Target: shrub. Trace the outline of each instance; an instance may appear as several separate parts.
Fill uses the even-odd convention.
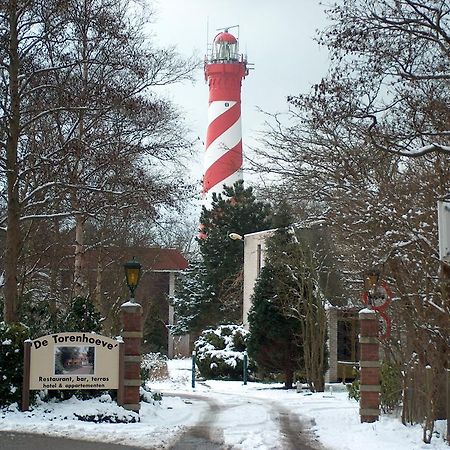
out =
[[[396,366],[384,361],[381,366],[380,372],[381,382],[381,393],[380,397],[382,410],[386,413],[392,411],[399,406],[402,400],[402,377],[401,370]]]
[[[359,401],[360,399],[360,378],[359,380],[360,373],[358,369],[354,367],[353,369],[353,373],[354,379],[352,383],[346,385],[349,399],[354,399],[355,401]]]
[[[156,391],[152,391],[148,386],[141,386],[140,389],[140,401],[154,405],[160,405],[163,397],[162,393]]]
[[[28,329],[24,325],[18,324],[8,325],[0,321],[0,406],[6,406],[16,402],[20,404],[22,390],[23,372],[23,359],[24,355],[23,350],[24,342],[28,337]]]
[[[150,353],[142,355],[141,366],[141,376],[142,386],[144,386],[147,381],[153,381],[158,380],[167,379],[169,375],[168,372],[167,361],[167,357],[159,353]]]
[[[392,411],[399,406],[402,400],[402,381],[401,372],[399,368],[385,361],[383,361],[380,368],[380,382],[381,386],[380,401],[380,405],[383,412],[386,413]],[[355,380],[351,384],[347,384],[348,396],[351,399],[358,401],[360,400],[360,381],[359,377],[360,373],[359,370],[354,369]]]
[[[207,379],[227,379],[238,380],[242,379],[243,369],[243,353],[246,348],[246,340],[249,332],[241,326],[235,325],[222,325],[215,329],[204,330],[194,345],[197,357],[197,366],[201,376]]]

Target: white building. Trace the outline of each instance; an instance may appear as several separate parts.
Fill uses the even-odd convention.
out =
[[[359,358],[357,338],[358,333],[357,308],[348,308],[336,306],[331,306],[327,310],[328,330],[329,368],[325,376],[326,382],[333,382],[351,378],[352,376],[352,368]],[[275,229],[271,229],[244,235],[244,276],[243,299],[243,323],[246,330],[249,327],[248,316],[251,306],[251,300],[256,282],[259,276],[262,267],[264,267],[267,251],[267,239],[274,235]]]

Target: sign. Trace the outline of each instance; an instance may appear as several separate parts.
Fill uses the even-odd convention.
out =
[[[82,333],[68,332],[43,336],[31,341],[30,350],[30,362],[29,389],[119,389],[119,342],[113,339],[93,333]]]
[[[383,340],[389,338],[391,334],[391,328],[392,326],[390,318],[386,312],[391,302],[392,297],[392,293],[388,286],[385,282],[381,282],[380,284],[375,287],[373,291],[367,291],[363,292],[362,299],[363,302],[372,309],[379,313],[383,320],[385,325],[383,333],[378,337]]]

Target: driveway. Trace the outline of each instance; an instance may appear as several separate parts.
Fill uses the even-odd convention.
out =
[[[187,428],[169,448],[177,450],[195,450],[199,449],[212,450],[233,450],[232,446],[225,445],[223,431],[220,425],[220,415],[225,414],[231,410],[237,410],[241,407],[249,408],[262,408],[266,410],[269,417],[277,426],[281,435],[281,439],[278,449],[283,450],[326,450],[317,440],[310,429],[310,424],[300,420],[297,415],[291,413],[279,403],[275,401],[268,402],[250,397],[242,396],[237,399],[235,394],[230,394],[234,399],[230,402],[229,398],[225,403],[220,402],[220,397],[228,395],[221,392],[215,399],[202,395],[194,394],[162,393],[166,396],[180,397],[186,401],[193,402],[201,401],[206,403],[208,408],[195,426]],[[242,423],[240,427],[236,426],[236,432],[245,435],[246,424]]]
[[[0,450],[137,450],[139,447],[128,446],[95,442],[74,440],[28,433],[0,432]]]

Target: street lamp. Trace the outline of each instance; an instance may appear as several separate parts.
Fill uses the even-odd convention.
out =
[[[131,301],[135,302],[134,294],[139,282],[141,274],[141,265],[133,256],[133,260],[128,261],[124,265],[126,280],[126,282],[131,294]]]
[[[380,280],[380,271],[376,270],[377,269],[373,269],[367,272],[366,272],[364,280],[365,290],[367,291],[371,291],[375,289],[377,287]]]

